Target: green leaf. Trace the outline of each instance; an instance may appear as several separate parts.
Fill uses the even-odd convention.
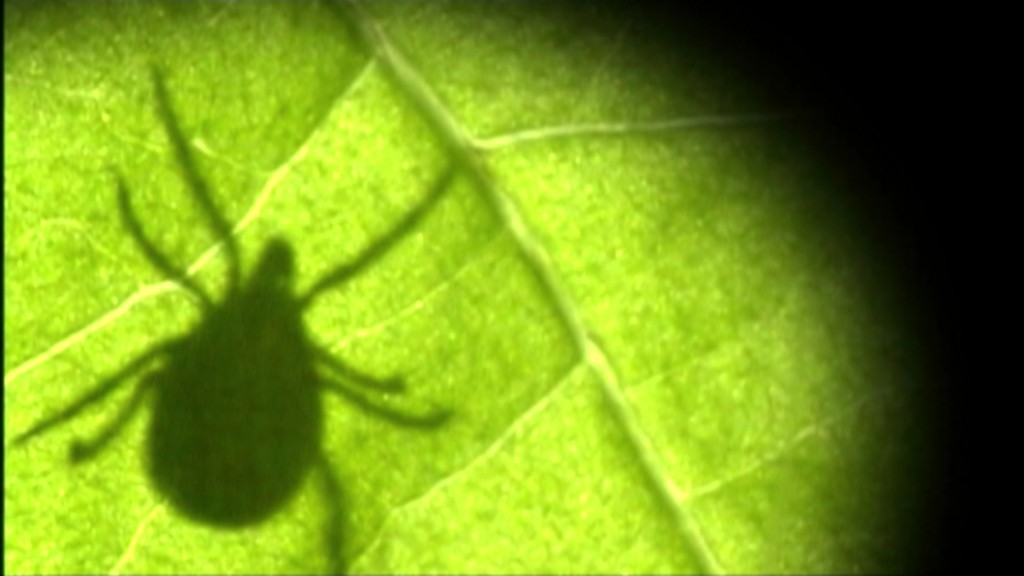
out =
[[[371,375],[403,375],[411,390],[395,404],[413,410],[432,403],[454,409],[454,420],[435,431],[401,428],[326,394],[324,452],[343,485],[344,525],[338,544],[346,568],[355,572],[856,572],[902,567],[907,471],[923,426],[913,410],[917,358],[893,281],[864,246],[855,197],[860,183],[800,128],[815,118],[793,116],[697,38],[661,55],[632,22],[610,19],[599,4],[578,9],[539,3],[373,3],[367,7],[296,3],[5,3],[5,570],[18,573],[305,573],[332,570],[322,544],[326,505],[313,476],[286,506],[261,525],[231,532],[187,520],[151,486],[145,470],[148,406],[97,459],[73,467],[66,457],[71,441],[96,434],[128,399],[129,387],[26,445],[10,446],[12,439],[160,341],[186,333],[200,317],[195,300],[150,266],[119,222],[114,173],[123,173],[146,232],[209,291],[224,289],[225,259],[192,201],[155,110],[149,68],[157,64],[212,194],[236,231],[248,271],[268,237],[283,235],[297,248],[300,289],[372,245],[416,205],[447,166],[455,165],[458,177],[437,208],[370,270],[327,294],[304,317],[314,340]]]

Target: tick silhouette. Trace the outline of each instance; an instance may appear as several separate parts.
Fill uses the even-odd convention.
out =
[[[362,409],[400,425],[429,428],[443,424],[451,413],[441,409],[399,411],[381,402],[383,396],[404,391],[401,378],[376,379],[349,366],[312,341],[301,317],[317,296],[359,274],[414,229],[447,188],[454,174],[450,168],[441,176],[423,200],[392,229],[358,257],[333,269],[300,296],[293,293],[294,257],[291,247],[281,239],[268,242],[252,274],[242,283],[238,247],[226,219],[218,211],[181,132],[160,73],[153,71],[157,109],[192,198],[196,201],[210,229],[224,247],[228,262],[226,294],[217,302],[148,239],[133,210],[126,181],[118,175],[118,200],[122,222],[149,262],[162,273],[176,280],[198,300],[203,316],[190,333],[160,342],[128,363],[71,404],[15,438],[18,445],[72,419],[134,377],[143,374],[126,404],[94,438],[73,442],[70,457],[75,464],[92,458],[120,433],[149,395],[154,397],[147,442],[148,472],[154,486],[177,509],[192,518],[215,526],[238,527],[258,523],[276,512],[294,495],[309,471],[317,468],[324,476],[329,512],[328,548],[336,556],[340,488],[320,445],[323,432],[322,391],[337,393]]]

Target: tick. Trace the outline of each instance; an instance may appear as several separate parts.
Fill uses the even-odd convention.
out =
[[[193,295],[201,307],[201,319],[189,333],[155,344],[53,416],[43,419],[13,441],[19,445],[71,420],[137,376],[138,381],[130,396],[111,421],[92,438],[72,442],[69,459],[76,464],[91,459],[117,437],[149,396],[153,401],[147,437],[147,471],[153,486],[173,507],[192,519],[216,526],[237,527],[255,524],[269,517],[293,496],[311,469],[323,473],[329,509],[336,507],[339,487],[321,445],[323,427],[322,392],[338,393],[359,408],[400,425],[427,428],[440,426],[451,416],[449,410],[433,408],[411,414],[388,407],[380,399],[405,391],[402,378],[376,378],[347,365],[312,340],[303,323],[303,314],[319,295],[364,271],[416,227],[447,189],[454,175],[450,168],[440,177],[422,201],[389,232],[353,260],[333,268],[301,295],[294,292],[295,255],[287,242],[277,239],[267,243],[253,272],[243,282],[238,247],[226,218],[218,211],[180,129],[160,72],[152,71],[157,109],[191,196],[198,205],[208,227],[224,247],[228,265],[225,294],[217,302],[150,240],[133,210],[128,186],[119,174],[117,178],[119,212],[124,225],[150,264]],[[340,525],[339,510],[331,511],[327,535],[329,542]],[[337,540],[327,548],[337,554]]]

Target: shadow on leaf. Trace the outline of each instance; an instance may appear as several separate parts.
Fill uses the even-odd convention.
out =
[[[448,189],[455,172],[450,168],[440,176],[416,207],[356,259],[333,268],[301,295],[293,292],[295,257],[292,247],[282,239],[271,240],[264,248],[254,272],[242,281],[238,247],[228,222],[218,210],[192,156],[168,96],[162,74],[154,68],[152,75],[158,112],[192,199],[197,203],[211,231],[226,250],[228,265],[227,291],[219,302],[208,294],[148,238],[131,205],[131,193],[122,175],[117,175],[118,203],[123,224],[151,265],[195,295],[203,312],[200,321],[189,333],[160,342],[127,363],[68,406],[16,437],[13,444],[20,445],[70,420],[129,381],[138,380],[129,399],[105,428],[93,437],[73,442],[70,457],[72,463],[88,462],[116,438],[150,395],[153,403],[147,442],[147,471],[154,487],[180,513],[198,522],[226,529],[256,525],[280,511],[295,495],[309,472],[318,473],[328,518],[323,535],[331,571],[343,572],[343,489],[322,447],[324,418],[321,393],[336,393],[365,411],[401,426],[430,429],[442,426],[452,416],[450,410],[438,408],[411,413],[397,411],[379,399],[406,391],[401,377],[377,378],[351,367],[312,341],[303,323],[303,312],[323,293],[363,273],[419,225]]]

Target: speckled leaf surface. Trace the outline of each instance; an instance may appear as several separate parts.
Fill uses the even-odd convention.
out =
[[[344,487],[343,567],[353,572],[860,572],[899,565],[895,543],[903,526],[895,496],[915,424],[908,408],[913,348],[842,200],[855,184],[818,155],[791,118],[698,41],[656,59],[628,20],[611,22],[597,5],[574,12],[543,3],[373,3],[359,8],[300,3],[5,3],[4,388],[6,441],[51,414],[157,342],[188,332],[200,316],[194,299],[148,264],[119,220],[114,173],[126,175],[140,219],[157,244],[215,294],[224,288],[225,258],[190,198],[155,109],[149,67],[158,64],[210,192],[235,230],[247,271],[268,238],[282,235],[296,250],[300,289],[373,244],[409,211],[449,165],[457,176],[439,204],[374,267],[324,296],[304,316],[312,339],[371,375],[402,374],[410,388],[402,406],[447,405],[453,420],[434,431],[399,428],[331,395],[323,397],[327,428],[322,448]],[[5,570],[18,573],[304,573],[336,570],[323,553],[324,500],[312,478],[267,522],[234,532],[184,519],[151,485],[145,470],[148,405],[98,458],[72,467],[66,456],[72,439],[95,435],[130,397],[130,385],[54,431],[5,452]]]

